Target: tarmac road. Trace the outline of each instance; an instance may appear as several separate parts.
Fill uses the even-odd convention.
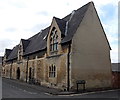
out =
[[[2,99],[2,78],[0,76],[0,100]]]
[[[45,87],[32,85],[30,84],[17,81],[3,78],[2,81],[2,98],[119,98],[118,96],[120,95],[120,90],[113,90],[98,92],[83,93],[81,94],[71,94],[57,95],[53,95],[49,94],[50,91],[57,92],[58,92],[58,91],[54,89],[50,89]],[[114,99],[110,99],[112,100]]]

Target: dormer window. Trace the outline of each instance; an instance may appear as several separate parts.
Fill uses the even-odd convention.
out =
[[[51,32],[50,39],[50,52],[58,51],[58,36],[57,31],[55,27],[54,26]]]
[[[18,55],[18,59],[19,61],[22,60],[22,53],[23,53],[22,49],[22,45],[19,45]]]

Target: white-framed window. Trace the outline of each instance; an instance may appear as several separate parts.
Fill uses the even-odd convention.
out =
[[[53,65],[49,66],[49,77],[53,78],[56,77],[56,66],[52,64]]]

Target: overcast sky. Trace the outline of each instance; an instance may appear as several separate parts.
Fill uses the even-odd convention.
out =
[[[15,45],[19,44],[21,38],[26,39],[34,35],[40,31],[40,30],[45,28],[50,25],[52,20],[53,16],[55,16],[59,18],[62,18],[70,13],[74,10],[78,9],[78,8],[91,1],[87,0],[0,0],[0,56],[3,56],[5,48],[7,48],[12,49]],[[93,0],[94,3],[101,21],[108,39],[110,43],[111,49],[112,47],[111,54],[111,58],[112,62],[118,62],[118,0]]]

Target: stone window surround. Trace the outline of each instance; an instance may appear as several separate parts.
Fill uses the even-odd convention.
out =
[[[51,66],[50,64],[48,71],[49,69],[49,78],[55,78],[56,76],[56,67],[53,63]]]
[[[19,44],[18,55],[18,61],[21,61],[22,59],[23,52],[23,48],[22,43]]]
[[[53,27],[50,35],[50,52],[53,53],[58,51],[58,36],[57,31],[55,27]]]

